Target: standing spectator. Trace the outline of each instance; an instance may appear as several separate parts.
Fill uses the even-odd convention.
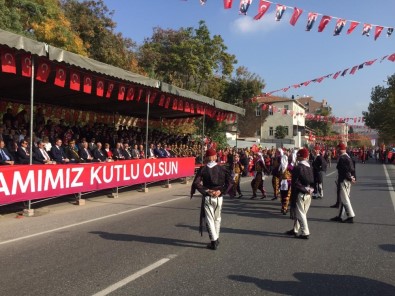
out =
[[[314,188],[313,199],[319,199],[323,198],[323,177],[325,170],[326,172],[327,166],[325,160],[321,155],[320,148],[319,146],[315,146],[315,148],[313,154],[313,159],[312,164],[314,176]]]
[[[353,223],[353,218],[356,217],[351,204],[350,197],[351,185],[356,182],[355,171],[355,167],[353,162],[350,157],[346,152],[346,147],[344,143],[340,143],[338,146],[339,152],[339,157],[337,166],[338,174],[338,180],[337,180],[340,192],[340,210],[339,215],[331,219],[331,221],[343,222],[348,223]]]
[[[290,235],[295,235],[295,237],[303,239],[308,239],[310,234],[307,221],[307,213],[311,203],[311,195],[313,191],[314,180],[313,171],[309,163],[309,152],[307,148],[302,148],[297,152],[298,164],[293,170],[292,174],[291,189],[291,197],[290,201],[291,207],[291,217],[294,221],[294,226],[292,230],[285,232]]]
[[[193,182],[191,190],[191,198],[196,189],[202,194],[201,215],[199,231],[202,235],[202,220],[204,217],[211,242],[207,245],[207,249],[216,250],[219,244],[219,239],[221,219],[221,215],[223,199],[223,195],[226,191],[228,187],[232,182],[229,171],[223,166],[218,165],[216,161],[217,157],[217,154],[215,150],[211,148],[206,151],[206,155],[208,162],[205,166],[201,167],[197,173]]]
[[[233,187],[233,195],[237,195],[235,194],[238,193],[238,197],[237,198],[239,199],[243,197],[243,195],[241,191],[240,184],[241,177],[244,170],[244,167],[240,161],[239,153],[234,156],[234,160],[232,166],[232,173],[234,182]]]

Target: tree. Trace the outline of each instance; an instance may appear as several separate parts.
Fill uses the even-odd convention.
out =
[[[287,131],[285,126],[277,126],[275,130],[275,138],[278,139],[284,139],[287,134]]]
[[[317,136],[327,136],[333,134],[331,130],[332,130],[332,122],[328,121],[307,120],[306,121],[306,126],[311,129],[314,130]],[[315,115],[322,116],[330,116],[331,114],[329,110],[325,109],[321,109],[316,112]]]
[[[200,21],[197,29],[191,27],[174,30],[170,29],[154,28],[152,37],[145,39],[144,44],[138,49],[138,60],[139,64],[150,76],[170,84],[214,98],[219,99],[223,88],[224,78],[228,77],[232,74],[233,66],[236,62],[235,56],[226,52],[227,49],[221,36],[216,35],[211,38],[210,33],[204,21]]]
[[[377,86],[372,89],[371,98],[371,102],[368,107],[368,111],[363,112],[364,117],[366,126],[377,130],[381,141],[387,144],[393,142],[395,139],[395,126],[393,122],[395,115],[395,74],[387,78],[387,87]]]

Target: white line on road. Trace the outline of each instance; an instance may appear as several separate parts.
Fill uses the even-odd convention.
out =
[[[329,176],[335,173],[336,171],[336,170],[326,175],[327,176]]]
[[[120,281],[93,295],[94,296],[105,296],[127,284],[133,281],[147,273],[155,269],[169,261],[177,256],[173,254],[166,257],[144,268],[139,271]]]
[[[391,179],[390,178],[385,164],[383,164],[384,170],[384,172],[386,176],[387,182],[390,192],[389,192],[390,194],[394,209],[395,212],[395,194],[394,189],[392,185]]]
[[[73,227],[93,222],[124,214],[152,207],[181,199],[185,199],[186,197],[184,196],[180,197],[169,200],[164,201],[149,205],[144,206],[137,208],[132,209],[123,211],[118,213],[108,215],[80,222],[49,230],[17,238],[8,240],[1,242],[0,241],[0,245],[2,245],[34,237],[42,235]]]

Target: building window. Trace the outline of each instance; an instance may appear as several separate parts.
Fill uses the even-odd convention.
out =
[[[289,110],[289,105],[284,105],[284,109],[287,110]]]
[[[256,132],[257,136],[261,136],[261,131],[259,128]]]
[[[261,105],[258,105],[256,108],[256,116],[261,116]]]
[[[284,126],[285,130],[285,133],[288,137],[289,133],[289,129],[288,126]]]
[[[269,136],[273,136],[274,134],[274,132],[273,127],[269,127]]]

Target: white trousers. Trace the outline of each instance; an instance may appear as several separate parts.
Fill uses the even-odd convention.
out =
[[[348,218],[355,217],[355,214],[352,207],[350,199],[351,182],[347,180],[344,180],[340,185],[340,212],[339,217],[343,220]]]
[[[205,218],[206,224],[209,235],[209,237],[211,241],[216,241],[219,237],[220,232],[221,216],[222,207],[223,201],[223,197],[221,196],[216,198],[207,196],[206,195],[204,204]]]
[[[311,195],[309,194],[299,193],[297,198],[296,207],[295,211],[296,219],[294,226],[294,231],[297,236],[302,235],[310,235],[310,234],[307,221],[307,213],[311,203]]]

